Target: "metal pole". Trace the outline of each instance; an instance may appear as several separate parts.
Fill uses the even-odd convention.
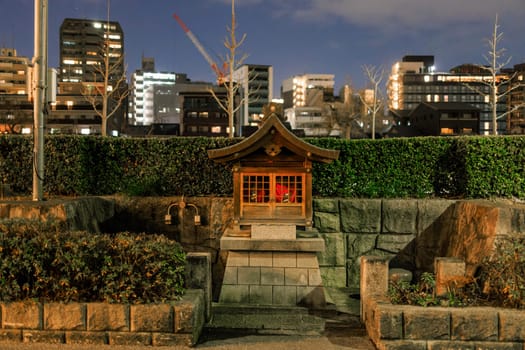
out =
[[[33,155],[33,201],[43,201],[44,158],[44,108],[46,101],[47,63],[47,28],[48,6],[48,0],[35,0],[34,15],[34,46],[33,71],[34,77],[33,81],[34,97],[33,103],[34,115],[34,128],[33,132],[34,136]]]

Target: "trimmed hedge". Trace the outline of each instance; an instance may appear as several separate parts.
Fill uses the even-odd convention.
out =
[[[79,302],[144,303],[161,302],[180,299],[184,291],[185,254],[180,244],[161,235],[119,233],[114,235],[100,234],[92,234],[84,232],[63,232],[58,225],[45,224],[35,220],[0,220],[0,300],[7,302],[30,299],[65,302],[72,301]]]
[[[473,198],[510,197],[525,198],[525,136],[510,136],[480,137],[445,137],[403,138],[374,140],[306,139],[306,141],[321,147],[341,150],[339,159],[331,164],[314,164],[313,195],[325,197],[330,196],[370,198],[429,197],[458,197]],[[118,193],[133,195],[210,195],[229,196],[232,192],[231,165],[216,164],[208,159],[207,150],[229,146],[241,140],[237,139],[194,137],[133,139],[127,138],[107,138],[83,136],[48,136],[45,140],[45,170],[44,191],[50,195],[106,195]],[[11,185],[12,189],[21,194],[30,194],[32,187],[32,139],[21,136],[0,136],[0,181]]]

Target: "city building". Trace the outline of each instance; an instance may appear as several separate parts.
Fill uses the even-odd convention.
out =
[[[18,56],[16,49],[8,48],[0,48],[0,94],[13,95],[27,95],[31,87],[31,83],[28,72],[29,60],[27,57]]]
[[[204,136],[227,137],[229,133],[229,123],[228,114],[221,107],[211,92],[212,90],[218,99],[226,99],[227,93],[226,88],[222,86],[213,85],[209,83],[189,83],[187,84],[177,84],[176,92],[180,99],[176,102],[181,111],[180,132],[182,136]]]
[[[29,61],[28,57],[18,56],[16,49],[10,48],[0,48],[0,134],[9,133],[30,133],[32,129],[33,119],[33,110],[29,95],[31,84]]]
[[[119,22],[102,20],[65,18],[60,27],[60,38],[59,69],[58,73],[59,83],[56,109],[64,101],[75,106],[68,111],[75,111],[77,107],[87,113],[88,105],[97,114],[101,126],[102,120],[103,92],[111,91],[106,101],[108,106],[106,127],[108,135],[117,135],[122,132],[126,114],[128,88],[125,74],[124,53],[124,34]],[[61,122],[63,126],[60,132],[67,133],[77,129],[75,124],[71,125],[66,119]],[[52,116],[57,122],[61,115],[65,117],[70,114],[59,113],[59,108],[51,111]],[[102,128],[99,126],[95,128],[82,128],[84,132],[101,133]],[[97,119],[86,115],[89,121]],[[75,88],[71,84],[79,84]],[[87,100],[87,104],[81,100]]]
[[[448,136],[471,135],[479,134],[479,126],[480,110],[470,104],[454,102],[422,102],[414,109],[409,113],[410,126],[418,131],[421,136]]]
[[[507,132],[510,134],[525,134],[525,63],[520,63],[522,64],[515,65],[509,73],[511,77],[510,82],[510,91],[507,100],[507,109],[509,112],[506,119],[507,127]]]
[[[466,64],[455,67],[448,72],[435,72],[433,56],[404,56],[403,60],[394,64],[389,78],[388,87],[389,108],[394,115],[401,119],[399,123],[408,123],[408,114],[421,103],[453,103],[458,107],[460,102],[480,109],[479,127],[478,132],[483,135],[492,134],[492,122],[491,107],[489,101],[490,88],[488,84],[492,79],[488,71],[475,65]],[[502,119],[497,122],[497,134],[503,134],[506,130],[506,121]],[[498,102],[497,108],[500,114],[506,111],[506,101],[503,99]],[[505,80],[507,75],[503,73],[497,75],[498,82]]]
[[[187,82],[187,77],[183,74],[180,75],[172,72],[155,72],[154,58],[142,58],[142,69],[136,71],[131,75],[130,93],[128,111],[128,123],[131,125],[149,125],[159,123],[180,123],[174,112],[173,89],[177,81],[182,82]]]
[[[323,108],[314,106],[315,107],[301,107],[289,108],[285,110],[285,120],[290,123],[291,128],[294,130],[304,130],[304,136],[311,137],[324,137],[329,135],[331,131],[331,126],[332,126],[330,118],[323,113]]]
[[[284,80],[281,87],[281,96],[283,99],[283,108],[308,107],[316,106],[321,107],[324,101],[332,100],[334,95],[334,87],[335,83],[333,74],[305,74],[303,75],[294,76]]]
[[[330,74],[305,74],[291,77],[282,81],[281,94],[285,118],[289,122],[293,129],[298,129],[303,130],[305,136],[328,136],[332,128],[332,122],[330,117],[324,113],[326,102],[334,102],[334,75]]]
[[[109,63],[111,67],[110,81],[120,79],[125,72],[124,59],[124,34],[119,22],[101,20],[79,19],[66,18],[61,25],[60,29],[59,78],[61,82],[99,82],[104,80],[101,71],[104,67],[104,60],[106,49],[109,54]]]
[[[234,71],[234,80],[240,87],[240,116],[237,127],[239,131],[242,131],[244,126],[257,126],[263,115],[263,107],[273,100],[273,67],[268,65],[263,65],[245,64]]]

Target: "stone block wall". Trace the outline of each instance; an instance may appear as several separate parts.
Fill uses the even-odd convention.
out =
[[[99,345],[107,344],[112,345],[192,346],[196,344],[205,322],[204,317],[205,313],[204,296],[202,290],[188,290],[182,300],[168,304],[155,304],[133,305],[98,303],[46,303],[26,302],[4,303],[0,304],[1,317],[0,322],[0,341],[34,343],[86,344]]]
[[[492,250],[493,244],[498,235],[517,233],[525,234],[525,206],[503,201],[462,201],[438,199],[313,199],[314,227],[321,233],[326,245],[326,251],[318,255],[324,286],[359,288],[360,274],[360,257],[367,255],[387,257],[391,259],[390,266],[414,271],[416,276],[423,271],[433,271],[435,257],[458,257],[465,260],[467,273],[471,273],[479,261]]]
[[[324,285],[330,287],[348,287],[358,289],[360,277],[360,257],[364,255],[386,256],[391,257],[398,256],[397,260],[399,267],[410,268],[415,267],[415,257],[414,240],[438,219],[455,202],[447,200],[425,200],[403,199],[399,200],[367,199],[314,199],[313,203],[314,213],[314,226],[321,234],[325,241],[326,251],[320,254],[319,259]]]
[[[465,258],[467,272],[471,271],[482,256],[491,250],[492,245],[498,234],[525,233],[525,205],[502,200],[483,200],[462,201],[438,199],[359,199],[329,198],[313,200],[314,226],[321,234],[325,242],[325,252],[318,254],[324,286],[358,288],[360,275],[360,257],[364,255],[374,255],[392,258],[391,265],[415,271],[432,271],[435,256],[453,256]],[[201,217],[201,225],[195,226],[193,221],[194,209],[182,210],[181,222],[175,207],[171,212],[175,222],[171,225],[164,224],[164,217],[170,204],[180,202],[182,197],[131,197],[115,196],[108,198],[53,200],[42,202],[27,202],[0,201],[0,218],[26,217],[47,218],[53,217],[65,221],[70,228],[92,231],[113,232],[125,231],[163,234],[180,242],[187,251],[209,252],[211,259],[212,279],[212,299],[218,300],[225,268],[227,252],[220,250],[220,240],[233,218],[233,198],[221,197],[206,197],[184,198],[186,202],[197,206]]]

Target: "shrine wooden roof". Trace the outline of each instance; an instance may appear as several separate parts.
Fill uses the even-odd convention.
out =
[[[219,162],[225,162],[243,159],[247,157],[261,148],[265,148],[271,152],[272,147],[285,147],[297,155],[302,156],[306,159],[319,162],[329,163],[338,158],[339,154],[338,150],[325,149],[309,144],[298,137],[285,127],[277,115],[273,114],[268,117],[257,131],[249,137],[234,145],[218,149],[208,150],[208,155],[210,159]]]

